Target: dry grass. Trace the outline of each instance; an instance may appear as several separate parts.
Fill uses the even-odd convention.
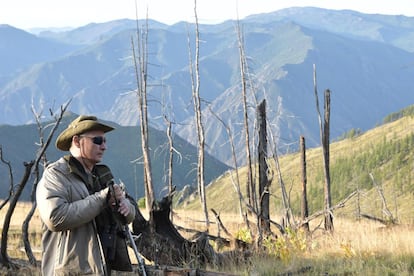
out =
[[[306,248],[302,249],[286,247],[289,254],[284,256],[266,255],[258,254],[252,257],[252,263],[230,267],[223,270],[239,275],[271,275],[287,273],[303,273],[303,275],[331,275],[336,273],[340,275],[359,275],[363,273],[369,275],[378,275],[382,274],[395,275],[410,275],[414,270],[414,226],[408,225],[398,225],[391,227],[385,227],[376,222],[365,220],[359,221],[336,217],[334,220],[335,230],[331,235],[322,230],[322,225],[318,226],[321,222],[316,220],[311,222],[312,233],[307,236],[300,237],[306,244]],[[30,204],[20,202],[13,216],[10,230],[9,241],[8,253],[10,257],[15,258],[27,259],[22,251],[22,242],[19,234],[22,222],[30,208]],[[201,212],[181,210],[175,210],[174,223],[185,228],[192,229],[205,230]],[[241,221],[238,214],[228,213],[221,213],[220,218],[230,233],[235,236],[245,227]],[[36,234],[32,236],[32,245],[36,249],[40,248],[40,240],[41,224],[37,212],[31,221],[30,232]],[[209,231],[211,235],[218,235],[218,228],[211,213],[210,221],[212,221]],[[7,209],[0,210],[0,223],[2,223]],[[183,233],[187,238],[191,238],[191,233]],[[134,263],[137,263],[131,251],[130,252]],[[36,253],[36,258],[40,259],[40,255]],[[225,236],[222,230],[219,235]],[[39,271],[34,269],[33,274]]]
[[[23,221],[24,221],[31,208],[31,203],[21,202],[16,207],[13,213],[9,228],[8,237],[8,255],[12,258],[25,258],[24,246],[21,238],[22,228]],[[41,255],[41,223],[39,215],[37,209],[30,222],[29,227],[29,240],[31,244],[33,253],[34,253],[35,257],[40,259]],[[0,211],[0,228],[3,229],[4,220],[10,204],[6,204]]]
[[[322,256],[326,254],[333,254],[335,255],[344,253],[344,245],[349,246],[356,255],[373,254],[392,254],[401,255],[412,254],[414,257],[414,226],[410,225],[396,225],[386,227],[380,223],[364,219],[358,221],[345,218],[335,218],[334,223],[335,231],[331,234],[326,233],[323,229],[323,223],[317,219],[310,223],[311,233],[309,239],[312,244],[309,252],[310,256]],[[206,225],[202,222],[203,216],[198,212],[192,211],[178,210],[173,223],[187,228],[203,230]],[[221,220],[229,232],[236,236],[241,229],[245,227],[238,214],[225,213],[220,215]],[[214,220],[214,216],[209,218],[212,222],[209,231],[212,235],[217,235],[217,226]],[[273,232],[279,234],[278,229],[272,229]],[[252,227],[254,225],[254,221],[250,219]],[[272,219],[277,221],[277,217]],[[223,237],[223,230],[221,234]]]
[[[276,255],[272,254],[264,256],[259,253],[252,258],[252,264],[230,268],[231,272],[241,275],[288,275],[284,273],[311,275],[360,275],[364,274],[371,275],[412,275],[414,271],[414,225],[397,225],[385,227],[377,222],[366,220],[353,220],[345,218],[335,217],[334,222],[335,229],[333,233],[328,233],[323,230],[323,223],[319,220],[312,221],[310,225],[312,232],[308,235],[289,237],[283,237],[283,246],[279,245],[279,249],[289,251],[284,255]],[[180,218],[173,221],[179,225],[184,225],[188,228],[204,229],[204,225],[201,221],[203,217],[199,212],[178,210],[177,212]],[[229,232],[235,237],[244,227],[238,214],[222,213],[220,217]],[[217,235],[217,225],[213,222],[210,228],[210,234]],[[300,243],[306,244],[306,248],[298,248],[293,245]],[[214,217],[210,217],[210,221],[214,221]],[[271,229],[277,234],[277,229]],[[276,222],[278,218],[273,218]]]

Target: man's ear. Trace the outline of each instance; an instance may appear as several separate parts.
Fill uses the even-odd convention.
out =
[[[72,137],[72,144],[76,146],[78,148],[80,148],[80,136],[76,135]]]

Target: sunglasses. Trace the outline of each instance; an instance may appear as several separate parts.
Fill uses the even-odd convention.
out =
[[[90,138],[94,144],[99,145],[103,145],[101,144],[106,143],[106,138],[103,136],[99,136],[91,137],[93,136],[80,135],[80,137],[83,137]]]

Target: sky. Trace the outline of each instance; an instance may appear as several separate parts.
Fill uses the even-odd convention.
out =
[[[118,19],[145,19],[148,12],[148,17],[167,24],[171,24],[181,21],[194,22],[194,0],[0,0],[0,24],[7,24],[17,28],[28,30],[34,28],[46,28],[79,27],[91,23],[100,23]],[[228,19],[242,19],[249,15],[275,11],[285,8],[310,6],[337,10],[348,9],[371,14],[376,13],[394,15],[402,15],[414,17],[414,0],[283,0],[197,0],[197,15],[200,23],[211,24],[219,23]]]

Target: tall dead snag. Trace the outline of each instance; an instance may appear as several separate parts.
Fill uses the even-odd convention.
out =
[[[316,67],[314,64],[313,80],[314,78],[314,92],[316,101],[316,105],[318,116],[320,129],[320,133],[323,155],[324,174],[325,178],[324,193],[325,217],[324,226],[325,230],[332,231],[334,230],[333,221],[333,216],[331,212],[331,195],[330,190],[331,182],[330,184],[329,155],[329,134],[330,112],[330,89],[325,90],[324,118],[324,122],[322,125],[322,120],[319,105],[317,88],[316,79]]]
[[[204,129],[202,119],[200,89],[199,57],[199,28],[197,12],[197,1],[195,0],[194,3],[195,25],[195,59],[193,64],[191,56],[191,48],[189,42],[190,67],[190,71],[192,87],[192,96],[195,115],[195,119],[198,142],[198,153],[197,176],[198,190],[202,207],[204,213],[206,225],[206,229],[208,229],[210,224],[209,220],[208,213],[205,190],[204,175],[204,156],[205,140]]]
[[[278,181],[281,188],[282,197],[282,201],[284,210],[284,213],[282,218],[283,220],[283,227],[290,226],[294,223],[295,223],[293,218],[294,218],[291,206],[290,207],[289,199],[285,184],[283,180],[279,161],[278,156],[276,150],[275,150],[274,154],[275,168],[277,172],[278,177]]]
[[[247,75],[247,67],[246,56],[244,50],[244,43],[242,35],[242,31],[240,29],[239,22],[238,20],[237,25],[238,44],[240,57],[239,58],[241,79],[242,89],[242,99],[243,109],[244,123],[245,139],[245,143],[247,166],[247,176],[246,191],[250,206],[256,206],[255,197],[255,191],[253,182],[252,165],[250,146],[250,137],[248,117],[247,98]]]
[[[259,182],[260,222],[261,229],[265,235],[270,233],[270,223],[269,200],[269,189],[270,183],[268,177],[267,152],[267,137],[266,114],[266,100],[263,100],[259,105],[257,109],[257,116],[259,128],[258,160],[259,164]]]
[[[175,187],[173,187],[173,169],[174,151],[174,147],[172,133],[172,121],[168,120],[166,115],[164,115],[164,120],[167,126],[166,132],[168,140],[169,151],[168,168],[168,177],[167,181],[168,185],[168,190],[171,195],[174,193]],[[173,221],[173,215],[171,211],[171,213],[170,220]]]
[[[243,208],[244,204],[244,199],[240,186],[239,171],[237,161],[236,153],[235,149],[233,136],[230,128],[210,107],[209,109],[210,111],[217,119],[223,126],[225,128],[229,138],[229,142],[231,147],[232,157],[234,165],[234,170],[235,178],[233,178],[233,173],[229,173],[231,174],[231,179],[238,196],[239,204],[240,217],[244,220],[246,227],[249,228],[249,222],[247,216],[247,212],[245,212],[245,210],[247,208]]]
[[[301,213],[301,217],[302,221],[306,221],[305,220],[309,215],[308,209],[307,192],[307,181],[306,160],[306,151],[305,138],[304,136],[300,136],[300,149],[301,155],[302,175],[302,188]],[[302,225],[302,227],[307,231],[309,231],[309,223],[307,222]]]
[[[167,116],[164,116],[164,119],[166,123],[167,127],[166,132],[168,140],[169,150],[168,170],[168,178],[167,182],[168,184],[168,188],[169,194],[172,194],[173,192],[172,178],[173,176],[173,162],[174,154],[173,156],[174,151],[174,147],[172,135],[172,122],[167,119]]]
[[[330,210],[332,204],[331,199],[331,193],[330,162],[330,103],[330,91],[328,88],[325,92],[325,107],[324,120],[323,145],[324,166],[325,170],[325,186],[324,190],[325,202],[326,210]],[[333,220],[333,216],[331,212],[327,212],[325,215],[325,229],[330,231],[334,230]]]
[[[147,48],[148,32],[148,19],[147,17],[145,30],[142,32],[137,19],[137,47],[135,48],[133,37],[131,39],[137,87],[138,105],[140,122],[141,138],[141,145],[144,162],[144,179],[146,206],[147,211],[149,211],[153,204],[155,196],[154,195],[152,180],[152,175],[151,162],[149,150],[148,114],[147,111],[147,70],[148,52]]]

